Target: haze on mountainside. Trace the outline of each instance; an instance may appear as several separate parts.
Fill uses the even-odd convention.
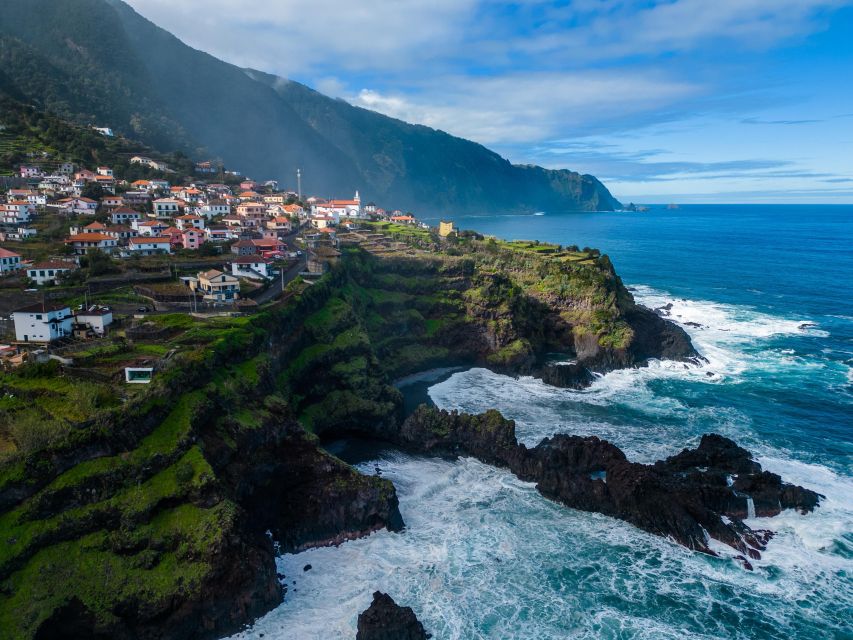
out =
[[[302,168],[304,192],[331,196],[361,191],[363,197],[391,206],[429,212],[473,212],[498,207],[504,210],[611,210],[621,205],[596,178],[567,171],[514,165],[482,146],[427,127],[410,124],[327,97],[303,85],[257,71],[241,69],[193,49],[145,19],[120,0],[6,0],[0,20],[0,92],[84,124],[107,126],[162,151],[182,150],[201,160],[210,155],[254,178],[293,181],[297,167]]]

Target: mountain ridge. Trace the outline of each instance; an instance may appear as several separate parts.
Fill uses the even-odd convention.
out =
[[[298,82],[256,70],[243,69],[192,48],[143,17],[121,0],[68,0],[58,4],[47,0],[7,0],[0,22],[0,91],[23,97],[44,109],[83,123],[104,125],[165,152],[177,150],[196,156],[206,154],[254,177],[293,181],[297,167],[302,169],[304,191],[321,195],[346,194],[359,189],[364,197],[386,205],[429,213],[465,213],[499,209],[505,211],[566,210],[612,210],[622,206],[596,178],[570,171],[515,165],[484,146],[422,125],[409,124],[322,94]]]

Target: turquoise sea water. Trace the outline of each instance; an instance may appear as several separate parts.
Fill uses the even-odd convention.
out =
[[[477,412],[493,406],[517,421],[519,438],[531,445],[556,432],[599,435],[615,442],[636,460],[651,461],[697,443],[701,433],[719,432],[752,450],[765,467],[827,496],[815,515],[789,513],[748,523],[777,533],[752,573],[743,569],[724,546],[720,558],[706,557],[607,517],[568,510],[543,499],[531,485],[473,460],[447,462],[389,454],[361,466],[370,473],[376,464],[396,483],[407,528],[402,534],[381,533],[334,548],[283,556],[279,562],[290,590],[285,603],[239,637],[296,638],[354,638],[356,618],[378,588],[414,609],[435,638],[555,639],[560,638],[820,638],[853,639],[853,206],[698,206],[669,210],[659,207],[644,213],[613,213],[473,216],[456,219],[457,225],[508,239],[521,238],[597,247],[609,255],[637,300],[654,308],[672,303],[671,318],[683,324],[708,362],[698,367],[658,361],[645,369],[610,373],[582,392],[550,388],[531,378],[512,379],[480,369],[458,372],[429,389],[437,405]]]

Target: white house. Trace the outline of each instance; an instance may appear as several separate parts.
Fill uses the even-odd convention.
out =
[[[95,215],[98,205],[97,201],[84,197],[78,197],[76,198],[70,198],[59,201],[58,206],[65,214],[80,214]]]
[[[149,220],[143,221],[137,220],[135,221],[131,221],[131,227],[138,231],[139,235],[144,236],[159,236],[170,226],[167,224],[157,220]]]
[[[204,229],[204,218],[196,215],[189,214],[181,216],[178,216],[175,220],[177,228],[184,230],[191,228],[202,230]]]
[[[171,254],[171,239],[167,237],[150,236],[152,237],[144,237],[130,238],[128,242],[128,250],[136,254],[146,255],[165,254]]]
[[[117,238],[101,233],[83,233],[70,236],[64,242],[71,246],[77,255],[83,255],[93,250],[98,249],[106,253],[110,253],[115,250],[117,243]]]
[[[38,303],[19,309],[11,314],[15,325],[16,339],[21,342],[50,342],[71,335],[72,331],[73,318],[69,307],[61,305],[48,305],[44,303]]]
[[[154,214],[157,219],[172,218],[178,215],[180,211],[180,204],[178,200],[167,198],[154,200],[153,204]]]
[[[16,253],[0,247],[0,274],[17,271],[21,268],[21,256]]]
[[[234,259],[231,264],[232,274],[237,277],[243,277],[251,279],[268,279],[271,277],[270,272],[270,262],[258,255],[250,255],[248,256],[241,256]]]
[[[76,322],[86,325],[94,331],[98,336],[105,336],[107,329],[112,323],[113,319],[112,311],[108,308],[96,306],[91,306],[90,309],[78,311],[75,317]]]
[[[164,163],[158,162],[150,158],[142,156],[135,156],[130,159],[130,164],[138,164],[161,171],[165,171],[167,167]]]
[[[332,200],[324,204],[317,204],[312,207],[312,213],[316,215],[331,215],[337,218],[342,217],[361,217],[361,206],[359,193],[356,191],[354,198],[351,200]]]
[[[231,213],[231,208],[229,204],[222,200],[217,199],[210,201],[206,204],[202,206],[199,212],[200,214],[209,220],[215,217],[227,215]]]
[[[311,226],[317,229],[322,229],[333,226],[337,224],[337,220],[334,216],[326,214],[321,214],[319,215],[313,215],[310,220]]]
[[[142,213],[126,207],[119,207],[110,214],[110,219],[113,224],[131,225],[133,221],[137,221],[142,219]]]
[[[34,281],[40,286],[47,284],[56,284],[59,278],[63,275],[77,268],[74,263],[54,261],[35,263],[26,269],[28,278]]]
[[[226,227],[207,227],[204,231],[206,240],[212,242],[224,242],[230,239],[234,239],[236,236],[234,231]]]
[[[28,238],[36,237],[37,233],[37,229],[30,227],[18,227],[16,230],[7,232],[0,232],[0,240],[5,241],[22,241]]]

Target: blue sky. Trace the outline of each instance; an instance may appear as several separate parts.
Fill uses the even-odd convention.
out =
[[[403,119],[432,126],[482,143],[515,161],[596,174],[623,201],[853,203],[853,0],[581,0],[574,2],[479,0],[359,0],[286,0],[243,2],[228,0],[128,0],[135,9],[189,44],[230,62],[296,79],[335,97]]]

